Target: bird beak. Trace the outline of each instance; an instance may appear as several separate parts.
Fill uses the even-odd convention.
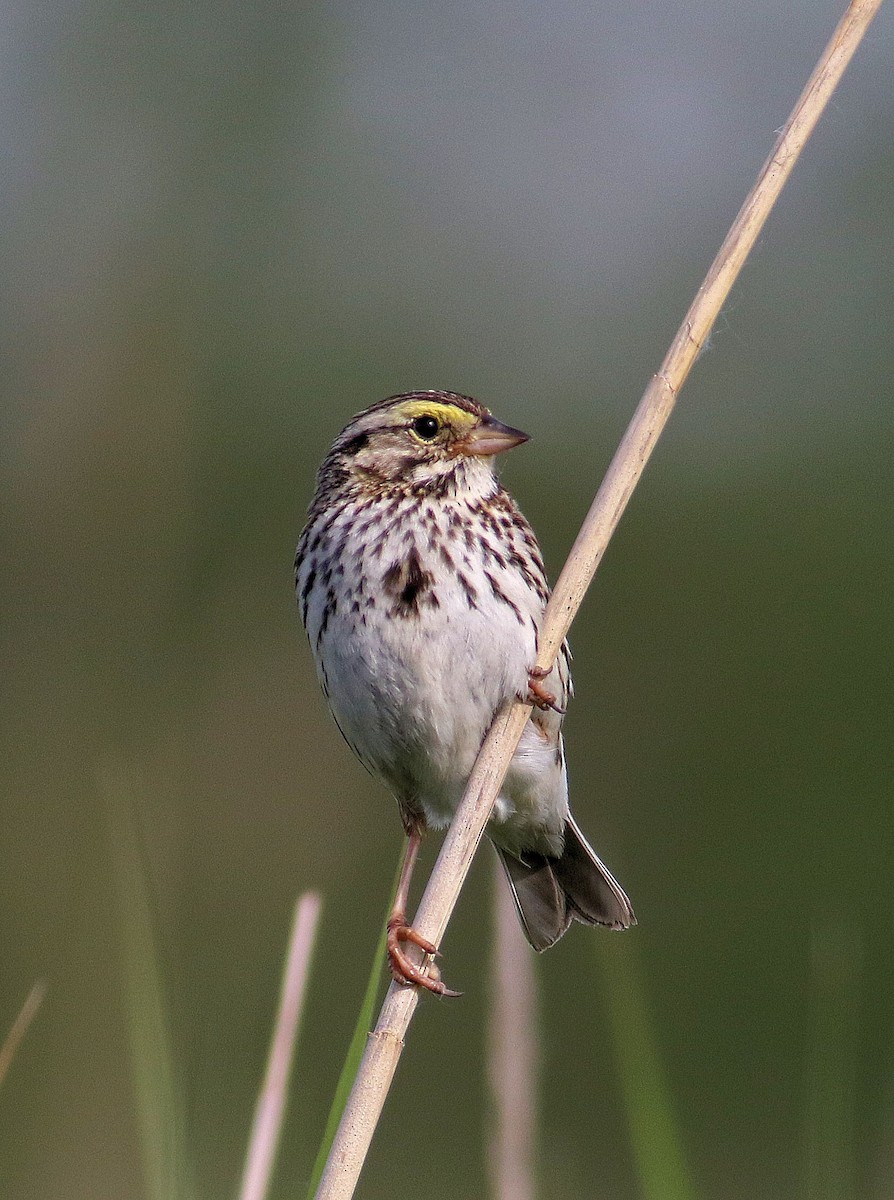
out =
[[[468,434],[453,446],[453,454],[473,456],[491,456],[501,453],[529,440],[529,435],[506,425],[488,415]]]

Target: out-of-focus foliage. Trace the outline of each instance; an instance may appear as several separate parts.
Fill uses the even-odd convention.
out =
[[[366,2],[321,6],[69,4],[13,8],[3,43],[3,428],[0,443],[3,681],[0,769],[0,1024],[9,1025],[35,978],[48,980],[47,999],[0,1092],[0,1192],[6,1197],[144,1198],[110,840],[101,794],[102,765],[114,761],[141,783],[141,817],[190,1156],[198,1195],[233,1194],[263,1063],[291,906],[300,889],[321,887],[327,901],[275,1196],[303,1194],[360,998],[401,836],[394,804],[354,761],[329,722],[293,607],[289,567],[316,465],[350,414],[395,390],[433,386],[467,390],[534,437],[504,468],[556,571],[628,417],[842,8],[840,4],[424,5]],[[834,1124],[861,1198],[887,1196],[894,1159],[892,828],[892,223],[892,14],[883,11],[788,188],[692,379],[573,630],[578,695],[567,722],[575,812],[636,903],[638,956],[691,1173],[700,1195],[789,1199],[815,1146],[808,1092],[817,1070],[810,931],[833,925],[854,937],[851,1037],[836,1054],[850,1074]],[[364,1197],[393,1197],[396,1176],[436,1187],[443,1200],[482,1195],[487,1141],[482,1056],[488,894],[478,865],[446,941],[450,980],[466,997],[453,1005],[423,1001],[366,1171]],[[544,1195],[628,1200],[638,1193],[603,992],[625,940],[587,932],[578,928],[543,959]]]

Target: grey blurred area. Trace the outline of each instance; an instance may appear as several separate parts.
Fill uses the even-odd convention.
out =
[[[2,41],[2,430],[0,436],[2,671],[0,782],[0,1040],[35,979],[47,980],[47,998],[0,1091],[0,1193],[8,1200],[142,1200],[145,1194],[103,779],[127,777],[141,826],[198,1196],[233,1196],[263,1064],[293,898],[311,885],[325,894],[322,937],[273,1197],[302,1196],[363,988],[402,837],[394,803],[352,758],[328,717],[293,605],[290,563],[319,460],[351,414],[390,393],[426,386],[468,391],[533,439],[505,463],[504,478],[538,531],[554,576],[633,409],[844,6],[831,3],[526,4],[471,0],[448,6],[342,0],[328,5],[11,4]],[[882,10],[728,302],[573,629],[577,695],[566,726],[574,808],[583,827],[632,896],[641,926],[623,937],[578,928],[540,961],[543,1101],[539,1172],[544,1196],[631,1199],[641,1194],[605,1015],[612,960],[634,937],[692,1175],[703,1197],[788,1199],[802,1178],[811,1016],[811,937],[829,920],[850,932],[858,967],[839,1098],[852,1197],[889,1198],[894,1164],[892,726],[894,171],[894,26]],[[445,943],[445,974],[466,996],[454,1004],[422,1001],[361,1191],[384,1200],[404,1178],[451,1200],[485,1195],[488,1112],[482,1066],[491,921],[485,860],[476,865]]]

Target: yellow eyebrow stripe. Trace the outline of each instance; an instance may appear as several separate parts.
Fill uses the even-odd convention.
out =
[[[421,416],[431,416],[448,425],[459,432],[470,429],[478,423],[478,417],[471,413],[455,405],[427,400],[413,400],[400,405],[397,410],[399,415],[411,421]]]

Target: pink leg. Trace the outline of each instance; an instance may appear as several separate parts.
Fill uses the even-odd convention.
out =
[[[440,980],[425,973],[402,951],[401,943],[408,942],[418,946],[428,955],[434,956],[438,953],[436,945],[424,938],[406,921],[406,911],[410,882],[421,842],[421,831],[417,828],[411,828],[408,833],[408,842],[392,912],[387,924],[387,951],[391,973],[394,981],[408,985],[418,985],[438,995],[457,996],[461,994],[446,987]]]

